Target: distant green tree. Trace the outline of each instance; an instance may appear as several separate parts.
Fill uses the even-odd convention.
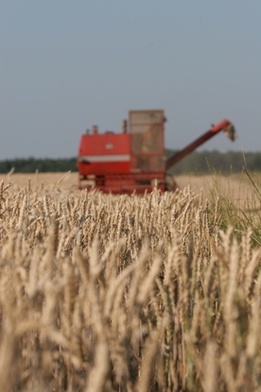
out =
[[[50,158],[42,159],[36,159],[31,157],[24,159],[19,159],[21,158],[10,160],[0,161],[0,173],[5,174],[9,172],[13,169],[18,173],[34,173],[35,171],[44,172],[58,172],[77,171],[76,158],[48,159]]]
[[[254,153],[230,152],[222,153],[215,150],[213,151],[196,151],[190,154],[169,170],[171,173],[175,175],[186,173],[194,174],[198,175],[213,172],[218,172],[222,174],[237,173],[241,172],[246,165],[249,171],[261,171],[261,153],[258,152]],[[39,159],[32,157],[28,158],[20,158],[9,160],[0,161],[0,173],[5,174],[14,169],[16,173],[34,173],[35,171],[44,172],[58,172],[77,171],[77,158],[66,158],[52,159],[48,158],[44,159]],[[166,152],[166,159],[176,152],[168,149]]]

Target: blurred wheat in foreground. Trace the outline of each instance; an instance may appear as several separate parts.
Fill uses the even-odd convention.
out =
[[[242,231],[239,236],[232,227],[221,231],[219,203],[211,209],[208,201],[186,189],[182,192],[161,194],[155,192],[146,196],[114,196],[55,189],[24,187],[10,187],[2,182],[0,188],[0,321],[1,325],[0,346],[0,391],[138,391],[259,391],[261,383],[261,342],[260,325],[261,277],[260,262],[261,250],[251,245],[251,228]]]

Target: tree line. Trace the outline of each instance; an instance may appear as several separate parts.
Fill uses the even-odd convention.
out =
[[[181,161],[171,168],[170,172],[175,175],[184,174],[188,174],[199,175],[213,172],[217,172],[222,174],[239,173],[245,168],[252,172],[254,171],[261,172],[261,152],[250,152],[246,153],[229,151],[229,152],[224,153],[215,150],[209,151],[193,152]],[[174,151],[167,150],[167,157],[171,155]]]
[[[31,157],[27,158],[19,158],[10,160],[6,160],[0,161],[0,173],[6,174],[10,172],[23,173],[33,173],[37,171],[42,172],[60,172],[77,171],[76,158],[49,159],[51,158],[38,159]]]
[[[222,153],[215,150],[213,151],[207,151],[193,152],[173,167],[170,171],[171,173],[176,175],[181,174],[204,174],[215,171],[223,174],[240,173],[245,166],[250,171],[254,171],[261,172],[261,152],[250,152],[246,153],[238,152],[230,152]],[[31,157],[29,158],[20,158],[0,161],[0,174],[6,174],[10,172],[23,173],[33,173],[37,171],[42,172],[60,172],[77,171],[77,157],[68,158],[50,159],[51,158],[39,159]],[[176,151],[170,150],[166,150],[166,157],[172,155]]]

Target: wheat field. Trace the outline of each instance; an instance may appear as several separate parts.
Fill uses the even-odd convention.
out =
[[[115,196],[77,190],[75,173],[60,174],[48,177],[41,174],[2,176],[0,187],[0,332],[0,383],[2,391],[124,391],[131,392],[160,391],[261,391],[261,336],[259,331],[261,311],[261,250],[259,244],[259,223],[256,210],[259,206],[258,191],[245,182],[240,189],[245,191],[248,185],[248,195],[232,191],[232,199],[224,196],[230,187],[223,189],[221,183],[207,190],[205,182],[192,184],[192,179],[177,192],[161,194],[156,190],[151,194],[143,196]],[[254,203],[253,214],[250,210],[250,201]]]

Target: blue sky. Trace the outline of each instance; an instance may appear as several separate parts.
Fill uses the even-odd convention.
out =
[[[19,157],[56,158],[76,156],[80,135],[93,124],[98,124],[101,131],[110,130],[120,131],[122,119],[127,117],[128,110],[161,108],[165,110],[168,121],[166,125],[166,146],[179,150],[209,128],[210,124],[227,117],[235,124],[240,138],[233,144],[220,133],[200,149],[226,151],[230,150],[261,151],[261,0],[51,0],[0,0],[0,160]]]

